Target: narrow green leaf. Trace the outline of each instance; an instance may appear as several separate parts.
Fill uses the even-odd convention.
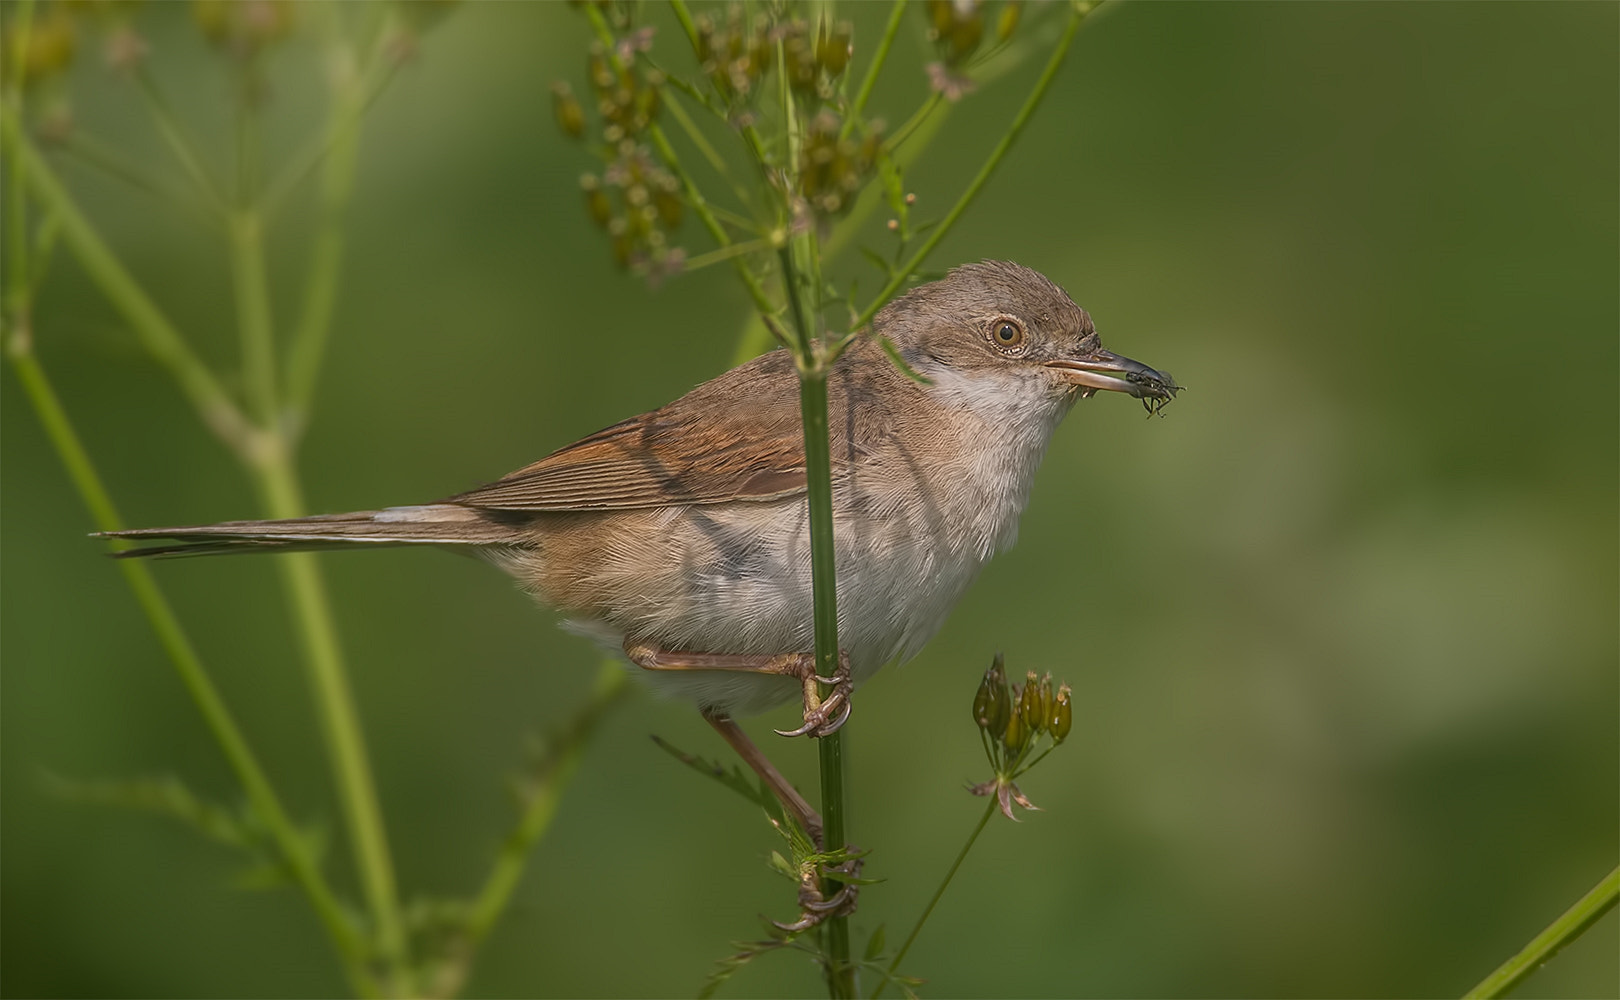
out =
[[[879,924],[870,935],[864,954],[865,961],[874,962],[882,955],[886,943],[885,924]]]
[[[885,353],[900,372],[910,380],[923,384],[932,384],[932,379],[914,370],[900,354],[897,348],[891,340],[885,336],[880,334],[877,339]]]

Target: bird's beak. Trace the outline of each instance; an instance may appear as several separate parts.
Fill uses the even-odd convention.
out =
[[[1078,357],[1050,361],[1045,364],[1071,384],[1082,388],[1083,395],[1088,396],[1098,390],[1119,391],[1143,400],[1151,411],[1155,411],[1172,400],[1181,389],[1169,374],[1099,347]]]

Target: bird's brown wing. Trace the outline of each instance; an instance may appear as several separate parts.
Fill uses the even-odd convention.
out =
[[[771,500],[803,492],[806,486],[797,381],[790,362],[782,352],[774,352],[703,385],[669,405],[599,431],[493,483],[453,497],[448,502],[484,509],[539,512],[646,508],[673,504]],[[834,460],[836,477],[840,460],[852,457],[847,452]]]

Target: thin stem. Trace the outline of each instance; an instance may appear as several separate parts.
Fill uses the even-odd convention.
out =
[[[125,559],[117,561],[127,583],[247,797],[286,861],[293,879],[307,897],[339,953],[351,985],[364,996],[379,996],[379,986],[369,970],[369,945],[320,872],[306,838],[295,827],[174,612],[145,562]],[[117,531],[123,523],[88,454],[33,352],[27,331],[12,330],[7,333],[7,355],[47,435],[99,530]]]
[[[225,201],[217,183],[204,167],[194,145],[186,135],[146,68],[142,66],[136,69],[135,78],[146,105],[163,138],[192,180],[208,199],[211,207],[223,212]]]
[[[72,199],[35,147],[23,135],[14,113],[0,114],[0,136],[15,150],[34,196],[60,221],[62,236],[90,277],[133,330],[148,353],[171,374],[204,423],[239,455],[249,459],[257,449],[260,434],[247,420],[212,373],[189,348],[180,335],[115,256]]]
[[[25,190],[26,170],[13,143],[8,143],[5,227],[8,291],[5,296],[4,309],[13,322],[28,293],[27,254],[28,235]],[[23,88],[27,49],[30,39],[34,7],[32,0],[24,0],[15,14],[10,41],[14,53],[5,85],[5,116],[8,120],[15,116],[20,120],[23,111]],[[20,130],[20,121],[15,126]]]
[[[328,122],[320,192],[320,218],[311,253],[300,320],[292,338],[287,364],[286,406],[295,434],[306,425],[331,327],[344,247],[344,214],[351,198],[358,153],[361,114],[370,97],[361,80],[350,80],[338,87]]]
[[[683,169],[675,152],[661,128],[655,124],[649,126],[647,133],[660,157],[681,182],[688,201],[711,236],[722,247],[729,246],[732,241],[722,225],[710,210],[707,202],[691,176]],[[733,260],[734,268],[761,314],[774,314],[777,310],[742,256]],[[602,13],[595,5],[587,4],[583,10],[603,45],[608,59],[616,71],[624,68],[617,54],[615,41],[611,29]]]
[[[603,715],[630,690],[625,670],[618,663],[606,663],[599,673],[596,690],[590,702],[577,713],[527,789],[524,809],[515,827],[502,844],[494,866],[472,906],[466,931],[473,944],[482,939],[498,920],[520,880],[534,846],[544,835],[554,818],[562,795],[576,772],[588,740]]]
[[[148,193],[189,214],[195,213],[204,221],[217,229],[219,217],[212,209],[199,205],[195,199],[185,197],[157,178],[148,174],[138,165],[116,151],[95,140],[81,129],[76,130],[60,141],[60,147],[65,153],[75,156],[83,162]]]
[[[973,180],[941,223],[905,265],[898,270],[883,289],[853,323],[853,329],[863,327],[916,270],[955,224],[980,192],[1018,137],[1043,99],[1062,64],[1081,24],[1094,6],[1076,4],[1071,6],[1069,18],[1047,64],[1030,94],[1009,127]]]
[[[686,35],[695,53],[697,52],[700,42],[700,37],[694,22],[684,0],[670,0],[670,5],[677,19]]]
[[[861,117],[899,30],[908,0],[895,0],[891,7],[890,14],[877,48],[862,80],[848,115],[841,130],[841,138],[848,138],[855,124]]]
[[[1505,996],[1615,906],[1620,896],[1620,868],[1616,868],[1515,955],[1466,994],[1462,1000],[1486,1000]]]
[[[273,427],[276,415],[276,366],[267,269],[265,261],[262,218],[256,208],[243,208],[232,214],[230,225],[230,253],[233,283],[235,287],[241,343],[241,361],[243,378],[252,406],[264,427]]]
[[[375,929],[378,956],[398,979],[407,975],[409,964],[407,944],[385,829],[361,727],[323,580],[311,553],[287,553],[276,560],[304,648],[306,664],[355,859]],[[257,470],[266,515],[272,518],[298,517],[305,510],[289,455],[275,447]],[[410,992],[410,985],[397,981],[391,985],[392,992]]]
[[[997,800],[992,796],[984,812],[972,833],[958,854],[906,939],[889,964],[888,971],[891,976],[895,973],[956,874],[969,852],[995,812]],[[870,995],[870,1000],[877,1000],[888,986],[888,978],[879,982]]]

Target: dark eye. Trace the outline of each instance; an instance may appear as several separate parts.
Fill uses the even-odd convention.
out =
[[[994,331],[994,338],[998,346],[1005,348],[1015,347],[1022,343],[1024,338],[1024,332],[1022,328],[1012,321],[1006,320],[1001,320],[996,323]]]

